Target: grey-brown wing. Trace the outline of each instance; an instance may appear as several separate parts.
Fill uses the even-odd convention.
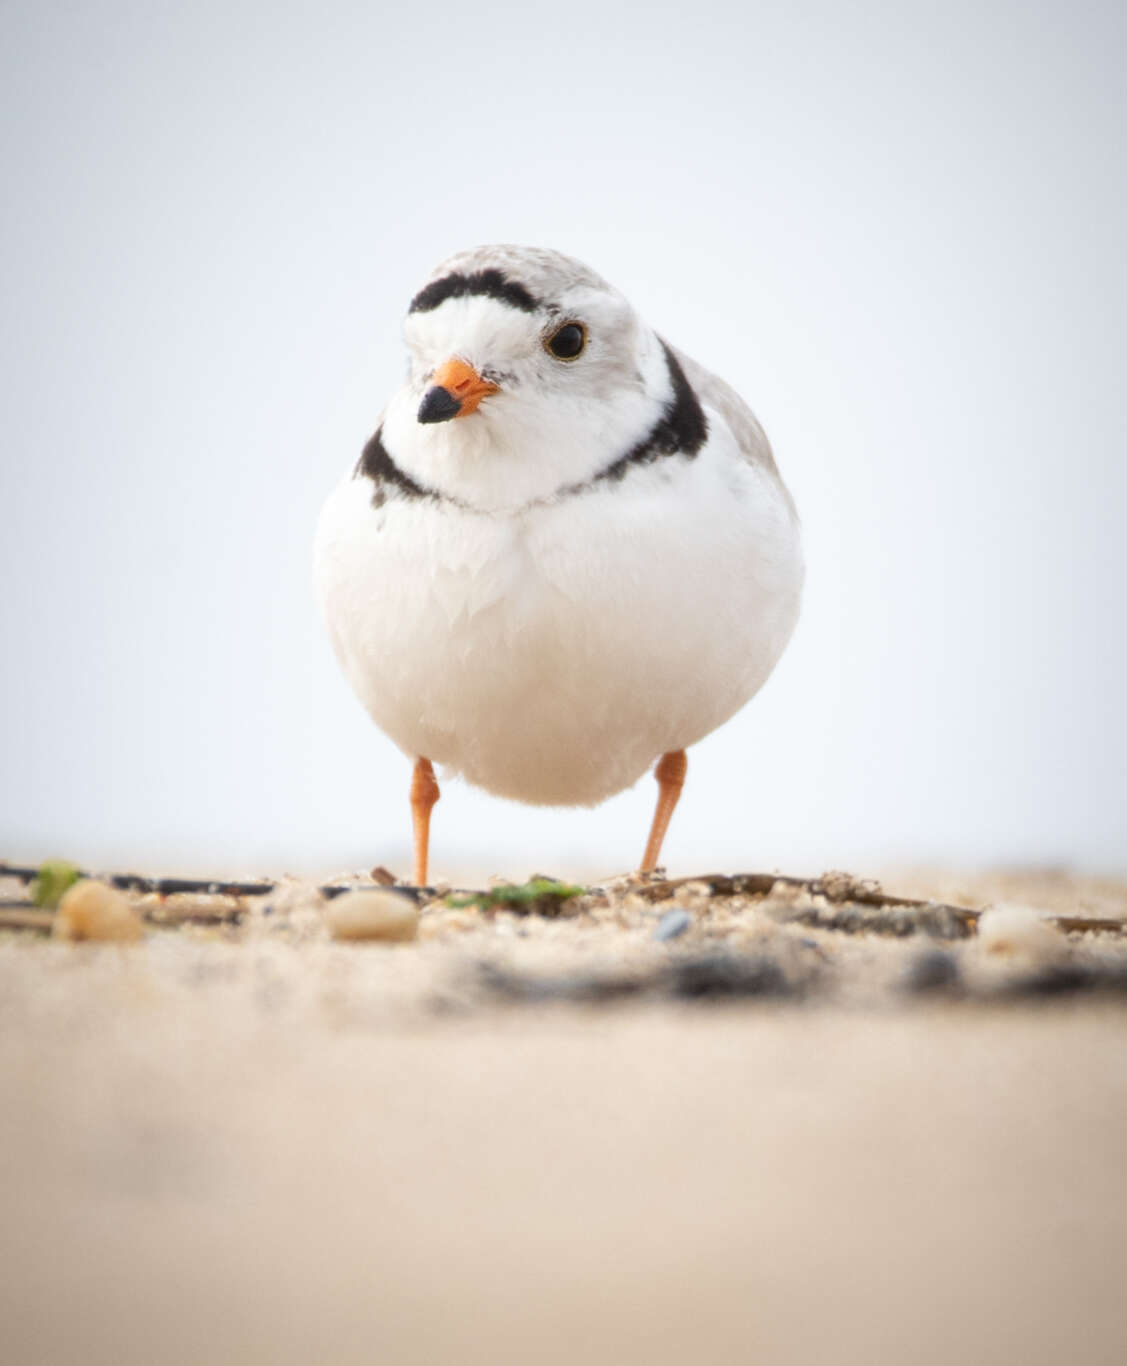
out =
[[[763,429],[749,407],[731,386],[682,352],[677,351],[676,355],[689,381],[701,402],[719,412],[734,436],[741,451],[750,462],[760,464],[777,474],[777,469],[770,443]]]

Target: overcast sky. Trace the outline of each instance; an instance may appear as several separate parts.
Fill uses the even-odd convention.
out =
[[[1110,4],[654,4],[631,15],[585,0],[558,6],[197,3],[183,6],[7,0],[0,9],[2,363],[0,858],[65,854],[98,865],[264,871],[407,865],[409,763],[373,728],[339,676],[311,600],[310,543],[320,502],[356,455],[402,371],[401,315],[421,276],[452,249],[497,239],[553,246],[584,259],[622,289],[663,334],[739,387],[764,422],[804,520],[809,579],[804,615],[789,652],[759,699],[690,754],[689,782],[665,849],[671,868],[871,869],[896,861],[1125,866],[1125,408],[1124,7]],[[433,870],[608,872],[636,864],[649,822],[652,781],[593,811],[524,809],[450,783],[434,816]]]

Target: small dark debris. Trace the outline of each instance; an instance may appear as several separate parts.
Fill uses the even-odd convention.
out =
[[[104,879],[118,889],[167,896],[179,894],[193,894],[222,895],[234,897],[262,895],[272,892],[276,884],[272,882],[244,881],[224,881],[177,878],[152,878],[131,874],[112,874]]]
[[[869,879],[859,879],[846,872],[840,871],[829,871],[818,878],[812,880],[812,889],[824,896],[829,902],[844,903],[852,901],[863,901],[869,904],[883,904],[884,896],[879,882]]]
[[[422,904],[434,898],[436,894],[434,888],[395,883],[380,885],[392,885],[396,892],[410,898],[418,904]],[[345,884],[323,884],[318,887],[318,893],[324,900],[329,901],[352,891],[370,889],[367,883],[347,883]]]
[[[682,908],[674,908],[663,914],[654,930],[652,938],[658,941],[668,941],[676,938],[685,933],[692,926],[692,916]]]
[[[544,1003],[556,1001],[580,1003],[604,1003],[637,995],[649,986],[647,979],[622,974],[616,975],[579,972],[559,975],[544,975],[514,972],[486,962],[479,965],[479,974],[482,982],[493,995],[509,1001],[525,1003]]]
[[[929,950],[915,957],[909,965],[904,984],[906,990],[915,993],[925,993],[949,991],[957,987],[960,981],[960,973],[958,963],[952,955],[941,950]]]
[[[853,934],[867,933],[899,938],[906,938],[919,933],[935,939],[950,940],[968,937],[973,932],[972,923],[955,914],[956,909],[939,904],[874,910],[860,905],[801,907],[790,911],[784,918],[789,923]]]
[[[745,997],[780,997],[792,994],[793,989],[779,965],[772,959],[757,955],[741,955],[721,952],[682,958],[670,965],[668,990],[673,997],[689,1000],[731,999]]]
[[[1110,965],[1069,963],[1046,966],[1006,984],[1000,994],[1012,997],[1042,998],[1072,995],[1085,992],[1102,992],[1120,994],[1127,992],[1127,966],[1120,964]]]

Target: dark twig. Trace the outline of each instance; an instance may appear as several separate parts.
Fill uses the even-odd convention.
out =
[[[239,897],[268,895],[280,885],[274,881],[259,880],[247,881],[216,879],[197,879],[173,877],[152,877],[129,873],[99,874],[80,870],[79,878],[96,878],[118,889],[162,896],[186,894]],[[27,884],[40,876],[40,868],[0,863],[0,878],[9,877]],[[432,900],[437,893],[433,888],[395,885],[393,889],[418,901]],[[368,884],[328,884],[318,887],[321,895],[329,899]],[[388,885],[382,881],[373,885]]]
[[[171,895],[185,893],[236,896],[264,895],[274,890],[276,883],[263,881],[228,881],[217,879],[202,880],[171,877],[156,878],[133,874],[98,874],[82,871],[77,875],[81,878],[96,878],[118,889],[160,895]],[[40,874],[39,868],[10,865],[0,862],[0,877],[10,877],[26,883],[36,879]]]

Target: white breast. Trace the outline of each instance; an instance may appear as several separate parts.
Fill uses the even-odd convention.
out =
[[[318,596],[342,668],[374,721],[409,756],[426,756],[492,793],[534,804],[594,804],[635,782],[661,753],[690,746],[728,719],[758,691],[784,650],[797,616],[803,574],[797,527],[788,502],[773,473],[740,457],[721,419],[695,459],[666,458],[563,500],[504,514],[475,513],[433,500],[392,498],[374,509],[369,480],[347,478],[326,502],[314,550]]]

